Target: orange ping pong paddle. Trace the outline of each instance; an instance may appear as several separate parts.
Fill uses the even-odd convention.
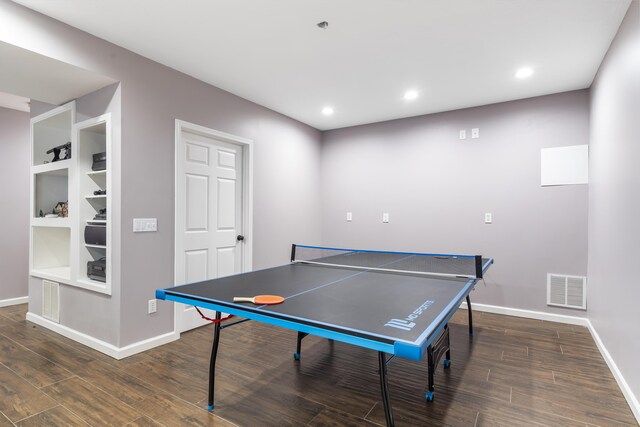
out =
[[[270,305],[279,304],[284,302],[284,297],[280,296],[272,295],[258,295],[253,297],[234,297],[232,302],[250,302],[257,305]]]

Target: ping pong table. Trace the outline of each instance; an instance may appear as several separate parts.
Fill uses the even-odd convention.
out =
[[[428,365],[428,389],[425,397],[429,401],[434,399],[434,371],[444,356],[444,367],[450,366],[449,331],[448,322],[465,299],[468,307],[469,333],[473,334],[470,292],[493,262],[490,258],[474,255],[429,254],[348,249],[300,245],[292,245],[290,264],[206,281],[156,290],[156,298],[216,310],[214,332],[209,371],[208,409],[214,409],[215,366],[221,330],[249,320],[253,320],[297,331],[297,344],[293,359],[300,360],[302,339],[310,334],[378,351],[379,379],[387,426],[394,424],[387,377],[387,364],[396,356],[420,361],[426,356]],[[258,305],[232,302],[235,296],[252,296],[262,294],[273,294],[285,297],[284,303],[276,305]],[[222,312],[243,318],[223,324]]]

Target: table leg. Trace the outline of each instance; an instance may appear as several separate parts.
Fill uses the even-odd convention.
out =
[[[209,375],[208,403],[208,410],[214,410],[214,396],[215,374],[215,367],[218,348],[220,336],[221,324],[219,321],[214,324],[214,337],[213,341],[211,354],[210,358]],[[220,320],[221,316],[221,312],[217,310],[215,317],[216,320]]]
[[[301,357],[301,347],[302,339],[308,335],[308,333],[305,333],[298,331],[297,336],[297,344],[296,351],[294,355],[295,360],[299,360]]]
[[[467,295],[466,298],[468,314],[469,331],[469,335],[473,337],[473,330],[472,311],[471,304],[469,295]]]
[[[386,363],[386,356],[384,352],[379,352],[379,367],[380,383],[383,403],[387,427],[393,427],[394,425],[392,409],[389,394],[388,384],[387,380]]]

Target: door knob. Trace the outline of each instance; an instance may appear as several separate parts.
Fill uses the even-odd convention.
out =
[[[243,241],[245,237],[242,235],[238,235],[237,237],[237,241]]]

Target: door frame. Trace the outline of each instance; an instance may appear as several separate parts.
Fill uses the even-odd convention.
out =
[[[174,162],[174,270],[174,286],[179,284],[177,276],[177,243],[182,237],[177,224],[178,216],[178,174],[179,170],[178,159],[178,152],[184,144],[181,137],[183,130],[199,135],[216,139],[239,146],[242,150],[242,220],[241,229],[245,238],[241,245],[241,255],[242,259],[241,268],[242,272],[252,271],[253,235],[253,141],[249,139],[216,130],[181,120],[175,119]],[[179,308],[179,304],[174,303],[174,332],[179,334],[182,312]]]

